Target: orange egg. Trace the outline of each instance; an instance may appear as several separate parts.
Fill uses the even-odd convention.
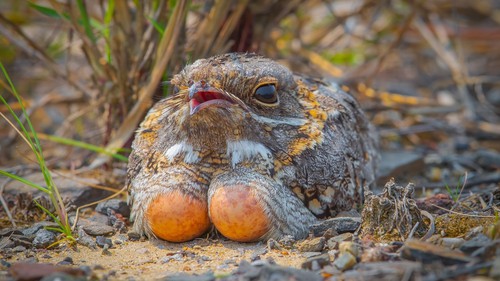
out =
[[[159,196],[152,201],[147,210],[146,217],[153,232],[158,238],[172,242],[183,242],[191,240],[204,234],[210,228],[210,221],[208,215],[207,203],[188,196],[180,191],[176,190]]]
[[[232,186],[225,186],[216,190],[210,202],[210,217],[212,222],[220,233],[229,239],[241,242],[250,242],[258,240],[269,231],[270,225],[270,221],[265,212],[263,204],[257,197],[253,189],[245,185],[234,185]]]

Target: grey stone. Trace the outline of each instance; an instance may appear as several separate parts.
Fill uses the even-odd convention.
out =
[[[141,236],[140,234],[132,231],[127,233],[128,239],[131,241],[136,241],[140,240]]]
[[[339,233],[353,232],[357,230],[361,223],[361,218],[357,217],[336,217],[338,218],[333,218],[321,221],[320,223],[311,226],[311,230],[314,236],[319,237],[317,236],[322,236],[331,229],[336,232]]]
[[[22,246],[17,246],[11,249],[13,250],[11,251],[16,252],[22,252],[26,250],[26,247]]]
[[[453,249],[459,248],[461,246],[465,243],[465,240],[462,238],[449,237],[445,237],[441,239],[441,244],[446,247]]]
[[[42,228],[35,235],[35,237],[33,241],[33,245],[37,248],[44,248],[50,245],[56,241],[56,235],[50,231],[47,230]]]
[[[100,213],[95,213],[95,214],[88,218],[88,220],[92,223],[96,223],[105,225],[109,225],[110,227],[109,219],[107,215],[104,215]]]
[[[353,267],[356,263],[356,259],[351,253],[347,252],[343,253],[332,263],[339,269],[339,270],[344,271],[349,269]]]
[[[41,221],[43,222],[38,222],[32,225],[31,227],[27,228],[26,228],[21,231],[23,235],[27,236],[31,236],[36,234],[41,228],[47,227],[51,227],[58,228],[59,226],[57,223],[53,222],[45,221]]]
[[[113,244],[111,239],[103,236],[97,236],[96,238],[96,242],[99,247],[104,248],[106,244],[107,246],[108,244],[108,248],[112,247]]]
[[[70,257],[65,257],[63,260],[57,263],[59,265],[73,265],[74,263],[72,258]]]
[[[83,227],[79,227],[78,230],[78,234],[77,243],[92,249],[97,249],[97,244],[93,238],[86,233],[83,229]]]
[[[471,254],[475,251],[483,247],[485,247],[492,243],[492,241],[490,238],[483,234],[478,234],[478,235],[469,240],[464,242],[460,247],[459,249],[463,252],[467,254]]]
[[[306,260],[301,266],[302,269],[307,269],[315,271],[319,270],[330,263],[330,258],[328,254],[319,254],[321,255],[317,255],[307,258]]]
[[[306,258],[309,258],[321,255],[323,253],[319,252],[306,252],[302,253],[302,256]]]
[[[108,209],[110,209],[126,217],[130,217],[130,208],[126,202],[118,199],[112,199],[107,201],[99,203],[96,207],[96,211],[106,215],[108,214]]]
[[[360,253],[360,248],[359,244],[355,243],[351,241],[344,241],[339,243],[339,251],[342,253],[348,252],[352,254],[353,256],[358,257],[359,257]]]
[[[92,236],[103,236],[112,234],[116,231],[113,227],[103,224],[95,222],[91,223],[83,226],[83,230],[88,234]]]
[[[302,252],[320,252],[323,250],[325,243],[325,238],[323,237],[317,237],[315,238],[309,239],[302,241],[297,245],[297,249]]]
[[[329,249],[335,249],[339,246],[338,245],[338,243],[345,241],[351,241],[353,236],[353,234],[351,233],[344,233],[333,237],[328,240],[328,243],[332,243],[332,246],[337,246],[337,247],[331,248]],[[333,243],[337,243],[337,244],[333,244]]]
[[[251,253],[250,257],[250,261],[255,261],[260,259],[260,256],[266,254],[268,251],[266,247],[262,247],[262,248],[257,249]]]

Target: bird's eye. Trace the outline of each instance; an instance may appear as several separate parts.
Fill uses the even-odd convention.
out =
[[[276,104],[278,102],[278,98],[276,88],[277,87],[273,84],[265,84],[257,87],[255,91],[254,96],[256,99],[262,103],[270,105],[272,104]]]

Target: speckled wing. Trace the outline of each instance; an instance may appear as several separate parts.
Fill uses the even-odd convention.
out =
[[[368,121],[355,99],[335,84],[329,85],[319,81],[298,79],[299,90],[307,94],[305,107],[314,123],[312,127],[321,128],[321,134],[315,138],[314,149],[305,149],[294,159],[296,163],[295,180],[287,184],[312,212],[319,218],[335,216],[339,211],[347,211],[355,207],[359,207],[363,198],[363,190],[369,186],[374,180],[375,175],[377,138],[373,128]]]

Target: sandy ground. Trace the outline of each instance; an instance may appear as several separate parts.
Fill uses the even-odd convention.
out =
[[[272,259],[280,265],[299,268],[306,258],[299,252],[295,250],[274,250],[267,252],[267,246],[262,243],[239,243],[230,241],[198,239],[190,242],[174,244],[159,240],[133,241],[127,241],[122,244],[116,244],[105,253],[101,248],[95,250],[79,245],[76,250],[69,248],[59,251],[49,251],[41,250],[34,255],[40,263],[57,263],[68,257],[72,259],[75,267],[84,266],[89,266],[99,280],[106,278],[110,280],[155,280],[175,273],[184,272],[192,274],[200,274],[211,271],[218,275],[225,275],[236,269],[238,264],[243,260],[249,261],[257,255],[263,260]],[[6,260],[11,263],[26,260],[26,253],[19,253]],[[115,241],[115,236],[111,239]]]

